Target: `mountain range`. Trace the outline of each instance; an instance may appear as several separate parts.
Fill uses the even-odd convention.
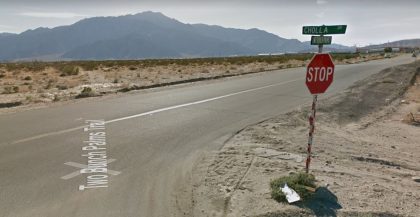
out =
[[[122,59],[167,58],[212,57],[239,55],[255,55],[263,53],[280,53],[308,51],[316,51],[315,46],[311,46],[308,42],[304,42],[294,39],[286,39],[265,31],[254,28],[245,30],[204,24],[186,24],[166,16],[161,13],[148,11],[132,15],[113,17],[96,17],[84,19],[71,25],[52,28],[39,28],[32,30],[28,30],[19,34],[0,33],[0,61],[33,60],[89,60]],[[327,50],[349,51],[354,48],[334,44],[336,45],[326,46]]]
[[[363,48],[365,49],[376,49],[390,47],[406,47],[411,48],[420,47],[420,39],[405,39],[407,40],[402,40],[396,41],[380,44],[374,45],[370,45]]]

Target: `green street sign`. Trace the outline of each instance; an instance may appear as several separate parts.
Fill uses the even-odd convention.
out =
[[[347,25],[334,25],[328,26],[322,25],[324,26],[303,26],[303,29],[302,34],[307,35],[321,35],[340,34],[344,34],[346,31]]]
[[[311,39],[311,45],[318,45],[331,44],[332,38],[332,36],[312,36]]]

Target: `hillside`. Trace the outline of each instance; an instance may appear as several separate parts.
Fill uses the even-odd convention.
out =
[[[114,17],[96,17],[84,19],[71,25],[52,28],[38,28],[34,30],[28,30],[20,34],[0,34],[0,61],[29,60],[81,60],[128,59],[200,57],[210,57],[240,55],[255,55],[261,53],[278,53],[307,51],[313,49],[312,46],[294,39],[286,39],[259,29],[241,29],[227,28],[202,24],[185,24],[156,12],[145,12],[137,14]]]
[[[407,40],[402,40],[385,43],[381,44],[366,46],[365,48],[373,49],[377,48],[394,47],[409,47],[413,48],[420,47],[420,39],[405,39]]]

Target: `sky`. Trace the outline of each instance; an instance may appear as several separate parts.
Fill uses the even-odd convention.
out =
[[[100,16],[115,16],[139,13],[145,11],[161,12],[165,15],[185,23],[200,23],[245,29],[256,28],[270,32],[285,38],[293,38],[303,41],[311,40],[309,35],[302,35],[302,25],[331,25],[344,24],[348,25],[346,35],[333,35],[333,42],[350,46],[362,46],[404,39],[420,38],[420,0],[288,0],[213,0],[209,1],[199,0],[53,0],[0,0],[0,32],[20,33],[26,30],[41,27],[46,27],[50,28],[63,25],[69,25],[86,18]]]

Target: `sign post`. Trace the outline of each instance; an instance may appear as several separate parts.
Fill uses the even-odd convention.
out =
[[[306,171],[308,174],[311,158],[311,151],[313,140],[313,136],[315,127],[316,107],[317,100],[318,94],[324,93],[331,84],[333,80],[334,72],[334,64],[330,55],[322,53],[322,49],[323,45],[319,45],[319,53],[314,56],[310,62],[307,67],[306,80],[306,84],[313,97],[311,112],[309,119],[310,130],[309,131],[307,150]]]
[[[306,173],[309,173],[310,164],[311,160],[311,152],[313,141],[313,137],[315,128],[316,106],[318,95],[324,93],[331,84],[333,80],[334,72],[334,64],[330,55],[328,54],[323,54],[323,44],[331,44],[332,38],[331,36],[325,36],[323,35],[336,34],[344,34],[346,30],[347,26],[345,25],[341,25],[327,26],[323,25],[321,26],[304,26],[302,30],[302,34],[311,35],[318,35],[316,36],[312,36],[311,41],[311,45],[318,45],[318,54],[315,54],[311,61],[307,67],[306,80],[306,84],[310,92],[313,96],[313,100],[311,109],[311,113],[309,117],[309,131],[307,149],[306,169]]]

